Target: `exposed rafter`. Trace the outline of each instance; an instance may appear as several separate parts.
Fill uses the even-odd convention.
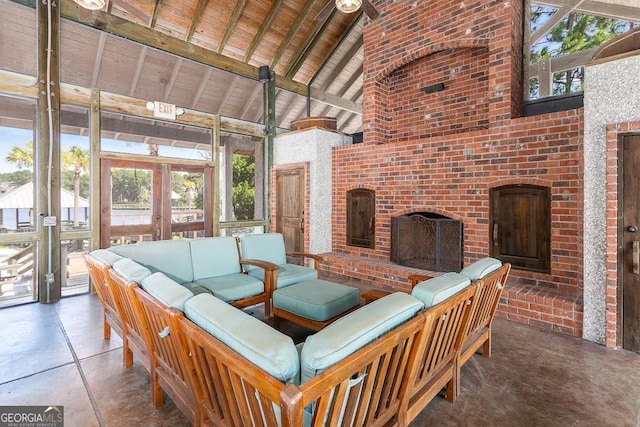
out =
[[[532,46],[539,40],[543,37],[558,23],[577,8],[585,0],[571,0],[565,5],[550,16],[548,20],[531,34],[529,38],[529,45]]]
[[[197,27],[200,23],[204,14],[204,12],[209,4],[209,0],[199,0],[194,10],[193,17],[190,23],[185,39],[186,41],[190,41]]]
[[[640,7],[634,7],[630,5],[616,4],[612,2],[593,0],[585,0],[580,6],[576,8],[576,12],[592,15],[601,16],[625,20],[629,21],[640,22]],[[561,9],[575,0],[532,0],[531,3],[538,5],[552,7],[557,9]]]
[[[272,5],[269,12],[267,16],[263,22],[260,28],[254,37],[250,45],[245,52],[244,61],[249,62],[254,54],[255,50],[262,40],[265,34],[269,29],[272,25],[273,21],[279,12],[284,0],[276,0]]]
[[[241,0],[239,4],[235,6],[233,13],[231,17],[228,21],[220,41],[219,41],[217,53],[222,53],[227,42],[232,33],[240,19],[246,7],[249,0]]]

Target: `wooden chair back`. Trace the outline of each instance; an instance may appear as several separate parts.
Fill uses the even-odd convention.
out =
[[[283,426],[304,426],[304,408],[312,409],[310,426],[372,426],[396,424],[406,426],[406,401],[418,367],[415,363],[426,322],[434,322],[434,317],[419,312],[416,317],[376,340],[300,386],[288,385],[282,392],[283,412]]]
[[[426,310],[425,313],[433,316],[434,320],[431,324],[427,324],[421,344],[421,348],[416,361],[418,365],[415,380],[411,386],[411,396],[408,402],[407,418],[409,422],[445,387],[447,399],[451,401],[455,400],[456,368],[457,357],[461,344],[462,336],[469,318],[470,312],[478,286],[473,284],[444,301]]]
[[[193,425],[201,424],[201,419],[197,403],[200,399],[199,387],[193,383],[193,371],[194,367],[184,339],[181,333],[178,321],[183,315],[179,311],[165,306],[156,299],[138,287],[133,287],[134,295],[144,318],[150,341],[149,346],[156,361],[155,372],[158,383]]]
[[[116,306],[111,293],[107,279],[107,271],[112,267],[103,263],[89,254],[85,254],[84,259],[88,269],[91,281],[103,307],[103,337],[108,340],[111,335],[111,328],[113,328],[119,336],[124,337],[122,326]]]
[[[138,285],[134,282],[130,281],[117,274],[113,269],[109,269],[107,277],[111,292],[121,320],[127,344],[131,350],[125,360],[125,366],[130,366],[133,362],[133,352],[150,373],[153,367],[150,350],[148,346],[148,341],[146,328],[143,316],[139,306],[135,302],[134,290]]]
[[[195,366],[193,381],[199,385],[201,395],[200,406],[201,416],[206,419],[208,424],[223,426],[279,426],[279,413],[280,393],[285,385],[256,366],[186,318],[176,319],[185,338]]]

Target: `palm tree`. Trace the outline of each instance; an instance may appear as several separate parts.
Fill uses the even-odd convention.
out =
[[[33,165],[33,141],[31,140],[26,143],[25,147],[13,146],[10,151],[7,155],[5,159],[8,163],[15,164],[19,169],[26,168],[31,168]]]
[[[88,172],[90,159],[89,152],[88,150],[84,150],[74,145],[67,150],[62,152],[62,158],[63,168],[73,171],[74,175],[73,179],[74,183],[74,227],[79,226],[79,210],[80,188],[80,176]]]

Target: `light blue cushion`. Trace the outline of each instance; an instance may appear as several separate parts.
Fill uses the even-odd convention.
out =
[[[483,278],[494,271],[498,269],[502,266],[502,262],[496,258],[487,257],[476,261],[461,270],[460,274],[465,276],[472,280],[477,280]]]
[[[203,293],[211,294],[212,292],[208,289],[202,286],[196,284],[192,282],[186,282],[181,284],[181,286],[183,286],[190,290],[194,295],[197,295]]]
[[[278,265],[276,288],[282,288],[297,283],[308,280],[313,280],[318,278],[318,271],[313,268],[292,264]],[[248,271],[248,274],[264,282],[264,276],[265,272],[264,269],[259,268]]]
[[[287,263],[285,246],[282,234],[278,233],[266,233],[264,234],[246,234],[240,236],[240,246],[242,259],[251,259],[267,261],[279,265],[283,265]],[[263,270],[258,267],[249,265],[244,265],[246,271],[252,271],[256,269]]]
[[[195,295],[190,290],[169,278],[161,272],[156,272],[144,278],[140,284],[142,288],[148,293],[166,306],[182,311],[184,311],[184,303]]]
[[[441,302],[470,285],[471,281],[469,278],[457,273],[451,272],[422,282],[414,287],[411,294],[416,298],[423,302],[426,308],[431,307]]]
[[[190,244],[188,240],[163,240],[159,241],[147,242],[129,245],[115,246],[109,249],[118,254],[132,259],[148,268],[153,272],[162,272],[172,279],[179,283],[192,282],[194,277],[193,272],[190,248]]]
[[[273,305],[278,308],[301,316],[310,319],[318,321],[325,321],[356,306],[360,303],[360,296],[359,289],[322,280],[308,280],[293,285],[278,289],[273,293]]]
[[[202,238],[191,240],[190,244],[193,269],[194,281],[205,278],[224,276],[241,272],[237,245],[234,237],[212,237],[210,238]]]
[[[194,283],[205,288],[218,298],[226,302],[232,301],[260,294],[264,291],[264,283],[252,276],[238,273],[217,277],[213,277],[197,280]]]
[[[301,353],[301,383],[307,381],[392,329],[408,320],[424,307],[420,301],[405,293],[398,292],[386,296],[360,308],[341,318],[315,334],[310,336],[306,340]]]
[[[134,282],[140,284],[142,280],[151,274],[150,270],[134,261],[128,258],[124,258],[117,261],[112,265],[113,270],[121,276],[126,279]]]
[[[99,249],[90,252],[90,255],[99,261],[106,265],[113,265],[117,261],[124,258],[123,257],[109,250],[103,249]]]
[[[298,353],[292,339],[257,319],[209,294],[200,294],[188,300],[185,304],[185,315],[192,321],[245,358],[279,380],[285,383],[294,383],[298,380],[300,367]]]

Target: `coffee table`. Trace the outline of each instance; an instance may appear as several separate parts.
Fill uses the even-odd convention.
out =
[[[279,319],[286,319],[295,323],[316,331],[321,330],[329,324],[359,307],[361,302],[359,289],[344,285],[318,279],[304,281],[296,284],[277,289],[273,293],[273,314],[276,325]]]

